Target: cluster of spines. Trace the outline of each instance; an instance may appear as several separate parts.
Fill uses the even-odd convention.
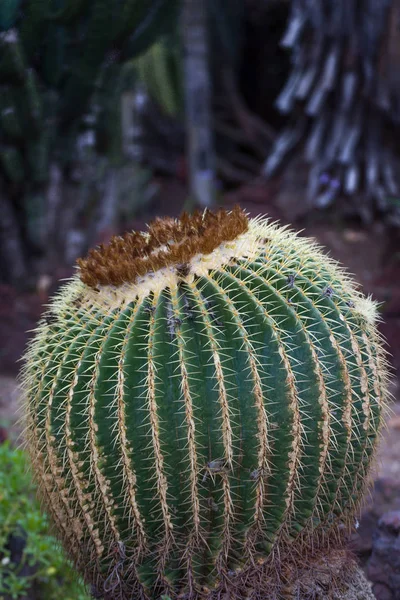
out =
[[[133,283],[148,273],[154,273],[165,267],[175,266],[179,275],[186,276],[190,270],[189,263],[198,254],[208,255],[224,242],[232,241],[248,230],[248,219],[244,211],[238,206],[228,213],[224,208],[215,213],[208,211],[197,211],[191,215],[185,213],[178,219],[169,218],[157,219],[149,225],[147,233],[130,232],[121,236],[114,236],[107,245],[102,245],[91,250],[86,258],[78,260],[81,281],[93,288],[103,285],[119,286],[125,283]]]
[[[338,522],[350,524],[364,488],[380,424],[385,391],[384,355],[370,313],[358,309],[364,301],[335,266],[305,242],[264,226],[265,248],[254,261],[242,260],[135,301],[106,315],[98,306],[89,312],[61,300],[56,304],[56,320],[43,325],[26,370],[26,384],[30,391],[29,408],[31,447],[44,498],[65,542],[82,570],[106,592],[120,585],[149,596],[162,589],[171,593],[185,585],[191,594],[224,582],[236,570],[244,569],[257,556],[267,557],[272,549],[319,532],[328,539]]]

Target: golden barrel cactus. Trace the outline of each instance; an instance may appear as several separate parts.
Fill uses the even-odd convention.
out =
[[[255,588],[259,597],[278,597],[285,587],[285,556],[301,558],[338,540],[342,531],[352,525],[365,486],[379,431],[386,392],[385,358],[376,328],[375,305],[358,291],[348,276],[312,242],[261,218],[249,220],[241,209],[155,220],[145,233],[131,232],[89,252],[86,259],[78,261],[78,272],[50,306],[27,353],[23,377],[26,399],[28,443],[41,495],[65,548],[100,598],[116,598],[218,598],[228,589],[231,598],[250,597]]]

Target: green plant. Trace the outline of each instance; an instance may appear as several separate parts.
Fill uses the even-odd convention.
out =
[[[151,98],[156,101],[165,113],[174,117],[181,118],[184,107],[184,86],[193,85],[190,77],[188,81],[183,82],[183,70],[184,54],[181,41],[183,22],[177,18],[171,22],[170,30],[165,29],[165,33],[140,56],[134,60],[140,79],[144,84]],[[206,0],[204,4],[206,13],[210,47],[209,68],[213,86],[220,87],[221,79],[221,64],[227,70],[227,63],[236,70],[240,69],[241,55],[243,48],[243,26],[245,10],[245,3],[241,0],[234,0],[228,4],[220,0]],[[195,22],[190,24],[195,27],[198,35],[199,24]],[[198,46],[194,45],[189,51],[198,52]],[[201,89],[197,88],[197,94],[201,93]],[[185,3],[181,2],[180,7]]]
[[[148,93],[160,105],[167,115],[174,117],[181,117],[184,110],[183,90],[181,56],[182,51],[178,43],[176,32],[175,35],[166,36],[151,45],[149,49],[134,61],[135,67],[142,82],[144,83]]]
[[[16,282],[26,281],[27,275],[38,270],[38,259],[43,257],[49,261],[56,255],[59,262],[67,260],[69,235],[76,239],[84,216],[93,224],[98,216],[86,195],[86,205],[77,184],[84,188],[90,178],[91,165],[84,158],[88,146],[97,159],[107,157],[105,173],[99,185],[104,195],[109,173],[122,158],[120,127],[120,105],[123,91],[132,87],[128,61],[142,53],[162,34],[171,29],[170,21],[176,18],[181,0],[23,0],[5,0],[0,6],[0,200],[3,208],[0,212],[0,228],[3,233],[0,248],[2,262],[7,265],[3,276]],[[106,212],[108,218],[107,227],[114,227],[115,211],[112,205]],[[92,232],[85,227],[87,237],[98,237],[99,232]],[[57,225],[63,221],[63,229]]]
[[[0,600],[24,598],[30,593],[29,597],[50,600],[55,600],[61,597],[65,600],[85,600],[89,598],[83,583],[79,580],[72,566],[64,554],[60,545],[50,533],[48,520],[41,510],[39,503],[35,498],[35,488],[28,469],[29,462],[24,451],[12,448],[8,442],[0,445]],[[17,553],[18,561],[14,560]]]
[[[185,598],[216,597],[227,589],[231,598],[244,598],[254,586],[260,597],[278,597],[288,582],[288,563],[303,567],[313,552],[323,552],[354,524],[355,514],[364,490],[377,439],[386,392],[385,359],[375,324],[375,305],[358,291],[348,276],[312,242],[262,219],[249,220],[238,207],[231,212],[201,213],[152,222],[147,233],[130,233],[92,251],[79,264],[79,272],[52,304],[28,353],[24,375],[29,445],[41,495],[67,549],[78,568],[105,598],[158,598],[163,592],[174,598],[182,591]]]

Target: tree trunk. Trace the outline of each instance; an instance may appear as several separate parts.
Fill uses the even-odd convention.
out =
[[[208,66],[208,45],[207,0],[184,0],[181,25],[184,51],[184,76],[186,115],[187,145],[187,154],[189,159],[190,189],[192,200],[202,206],[206,207],[214,204],[215,190],[215,154],[211,124],[211,89],[210,72]]]

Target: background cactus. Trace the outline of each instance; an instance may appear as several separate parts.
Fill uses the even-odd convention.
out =
[[[186,593],[185,598],[213,597],[229,588],[232,597],[270,597],[283,591],[285,557],[303,565],[312,549],[322,551],[352,525],[364,489],[377,439],[386,392],[385,358],[375,325],[376,306],[359,292],[347,275],[312,242],[261,218],[249,220],[238,207],[231,212],[206,213],[154,221],[146,233],[130,233],[92,251],[80,262],[78,273],[53,302],[27,354],[24,372],[29,447],[41,494],[65,547],[86,579],[106,598],[157,598],[163,593]]]
[[[101,201],[96,204],[96,195],[108,186],[108,179],[113,177],[112,169],[123,164],[122,145],[120,141],[120,109],[122,92],[132,87],[131,59],[147,49],[161,33],[171,30],[171,21],[176,20],[181,0],[115,0],[23,0],[5,0],[0,6],[0,185],[1,203],[8,206],[0,211],[0,229],[3,233],[0,240],[0,260],[3,264],[2,278],[18,283],[43,270],[43,262],[48,261],[44,269],[50,269],[55,256],[59,263],[70,261],[66,231],[76,241],[80,236],[82,253],[99,234],[95,226],[86,227],[83,234],[82,221],[86,218],[92,224],[102,220]],[[92,177],[89,153],[96,156],[98,164],[106,158],[108,169],[103,169],[103,177]],[[116,218],[112,210],[107,227],[113,227]],[[91,184],[91,194],[81,190]],[[44,227],[36,228],[36,221],[41,221]]]

